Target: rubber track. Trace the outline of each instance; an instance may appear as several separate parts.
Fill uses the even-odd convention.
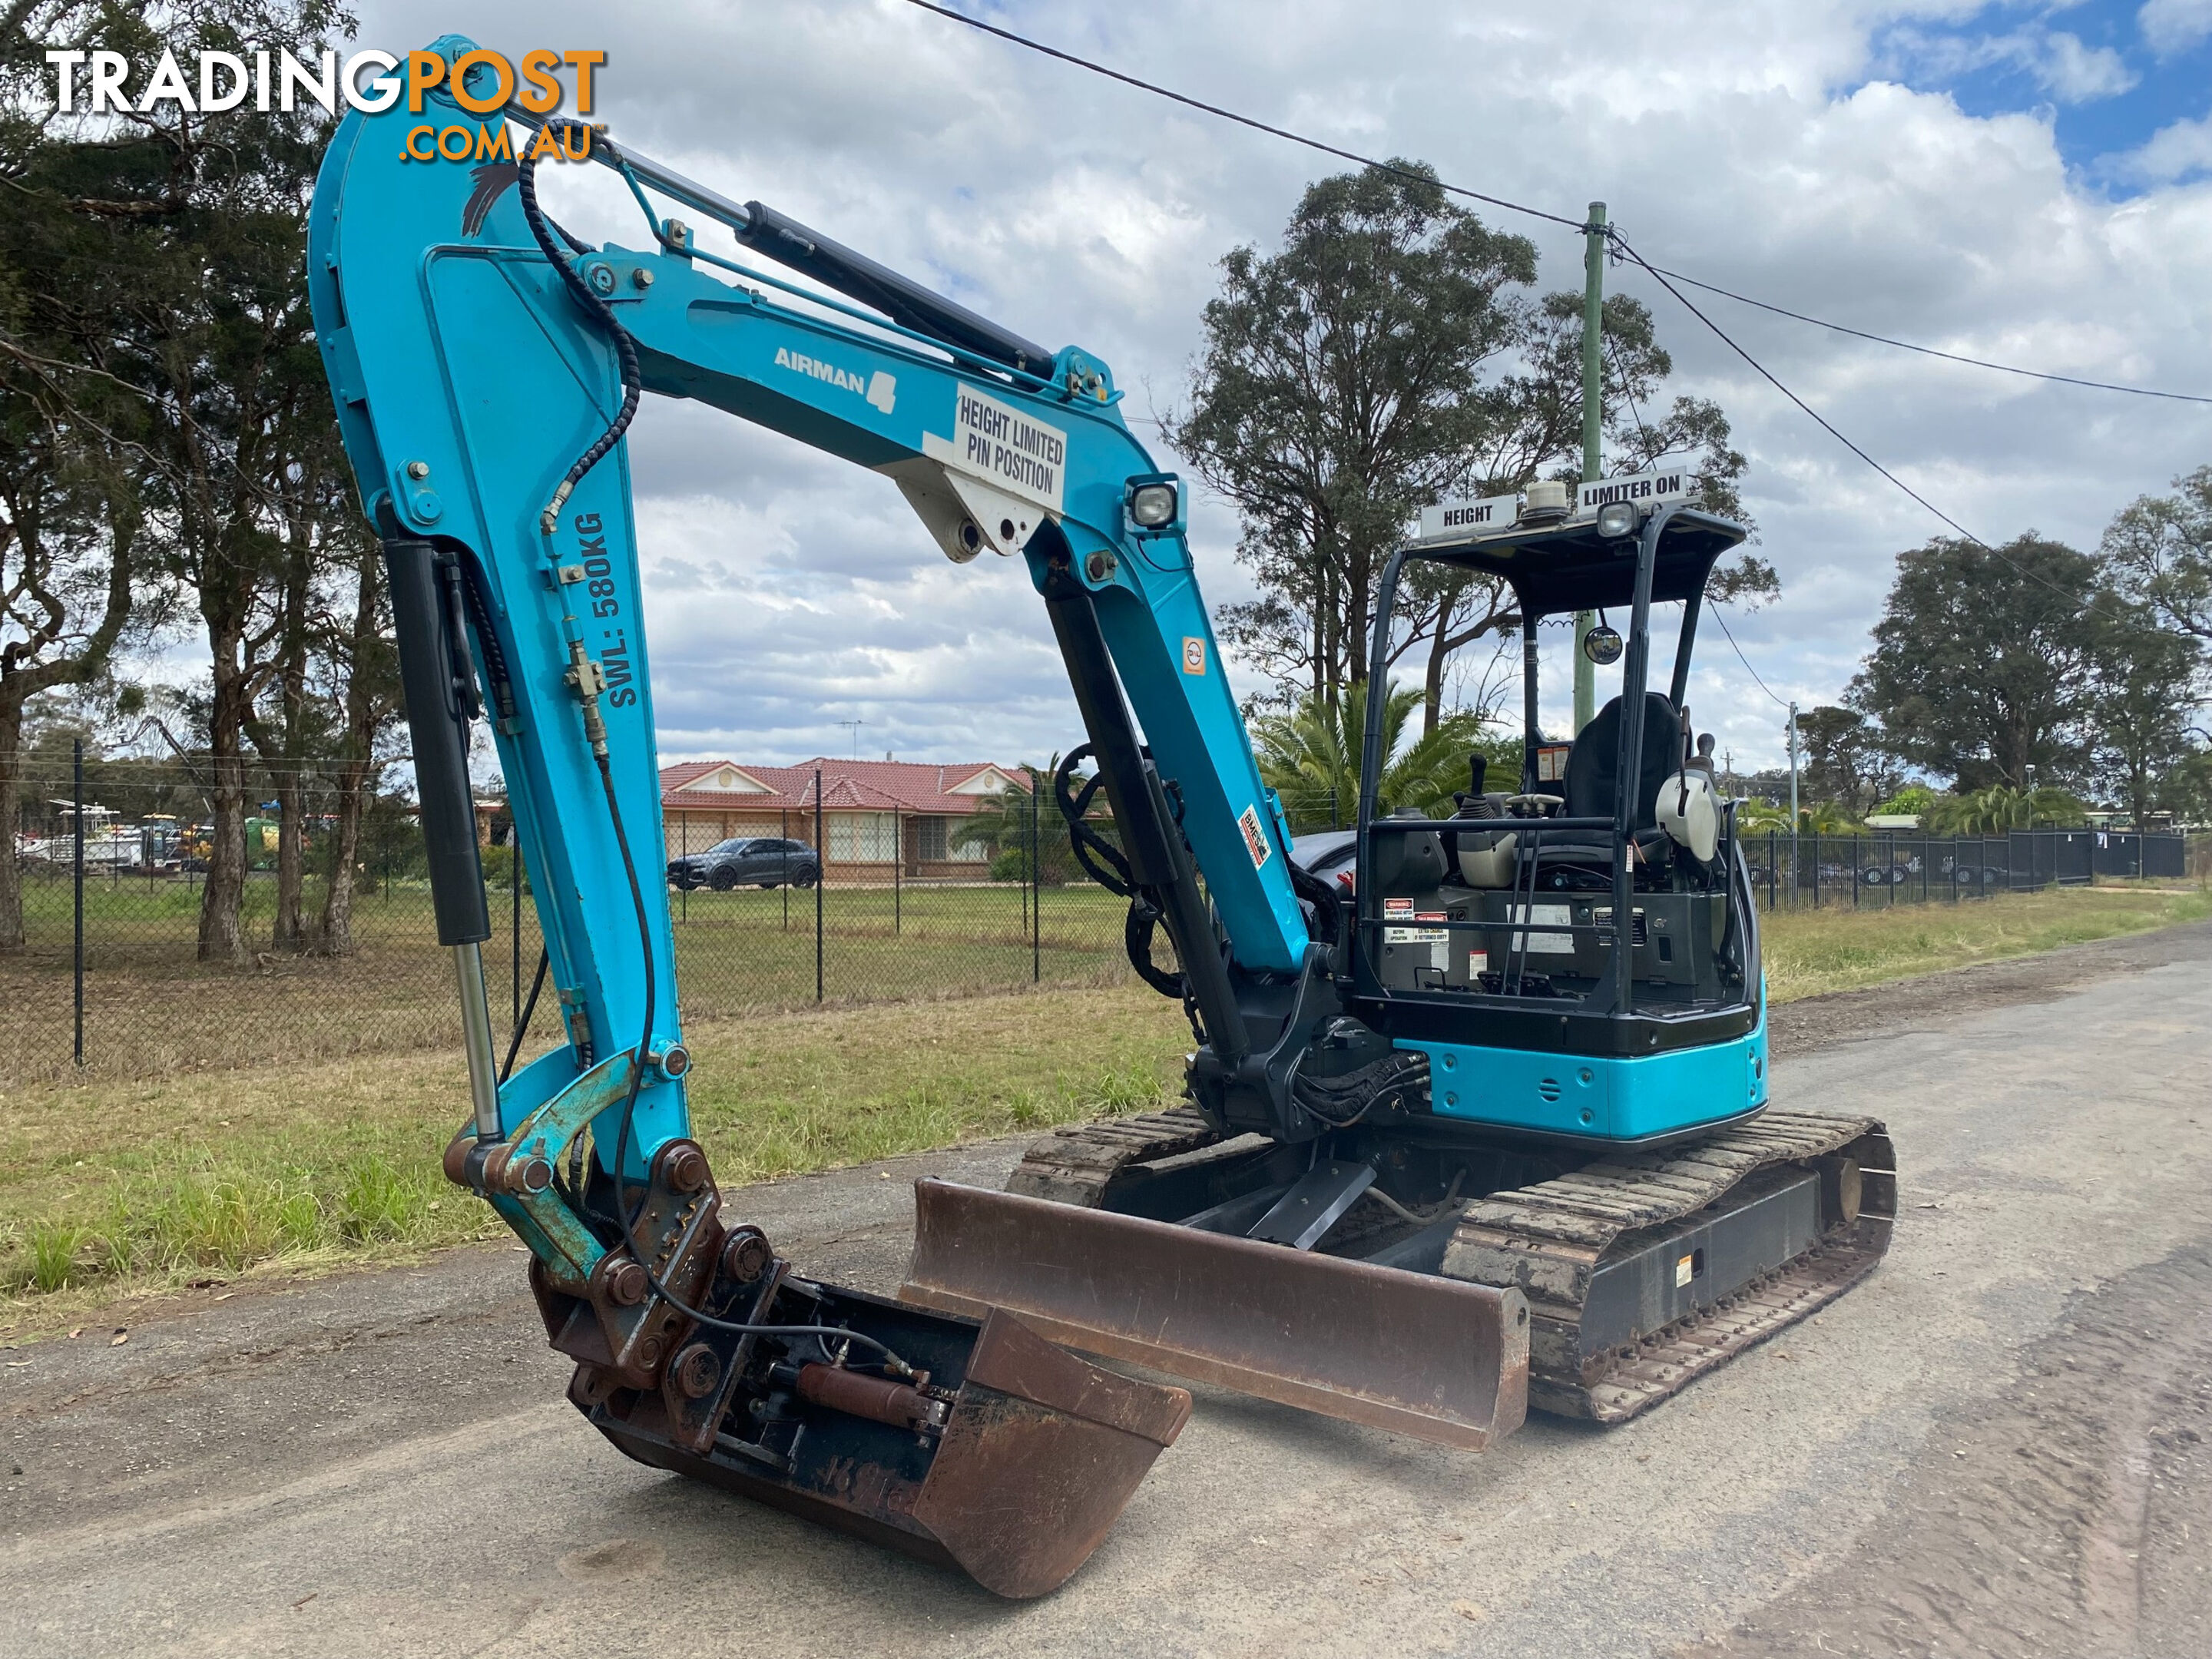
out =
[[[1032,1144],[1007,1182],[1010,1193],[1091,1208],[1101,1208],[1113,1176],[1131,1164],[1171,1157],[1218,1143],[1227,1137],[1210,1127],[1194,1108],[1176,1108],[1166,1111],[1063,1127]]]
[[[1894,1158],[1881,1121],[1869,1118],[1771,1111],[1752,1124],[1674,1152],[1611,1157],[1550,1181],[1489,1195],[1468,1205],[1443,1267],[1454,1278],[1522,1289],[1531,1304],[1531,1404],[1543,1410],[1612,1423],[1626,1419],[1832,1299],[1873,1269],[1887,1249],[1895,1208]],[[1847,1155],[1861,1165],[1860,1218],[1831,1230],[1813,1249],[1699,1313],[1607,1353],[1589,1357],[1579,1351],[1579,1318],[1595,1271],[1629,1236],[1679,1221],[1719,1200],[1759,1170]]]

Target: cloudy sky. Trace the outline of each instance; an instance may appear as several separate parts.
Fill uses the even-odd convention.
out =
[[[1424,158],[1449,180],[1574,216],[1597,198],[1652,262],[1846,325],[2060,374],[2212,392],[2205,274],[2212,266],[2212,0],[1889,4],[1864,0],[1498,0],[1451,8],[1402,0],[963,2],[980,17],[1358,152]],[[1077,341],[1113,363],[1133,416],[1178,406],[1218,258],[1240,242],[1267,246],[1325,158],[1025,52],[894,0],[673,0],[617,9],[563,0],[380,0],[361,5],[360,42],[399,51],[456,28],[500,48],[605,46],[599,111],[617,138],[740,199],[761,198],[1050,345]],[[924,759],[1041,757],[1079,739],[1073,707],[1039,605],[1013,563],[946,564],[889,483],[711,411],[656,401],[633,430],[664,752],[783,762],[823,751]],[[2118,507],[2212,456],[2212,408],[2050,386],[1912,356],[1715,300],[1709,313],[1800,394],[1962,523],[1992,542],[2032,529],[2090,547]],[[1837,697],[1862,655],[1896,554],[1941,528],[1788,405],[1646,279],[1618,269],[1608,280],[1651,301],[1684,389],[1719,399],[1752,461],[1746,495],[1785,586],[1781,601],[1730,626],[1771,691],[1808,705]],[[1702,653],[1692,707],[1743,767],[1779,758],[1779,711],[1717,634]],[[635,244],[635,212],[598,171],[547,190],[572,229]],[[1193,538],[1211,599],[1242,594],[1232,514],[1201,499]],[[1547,286],[1580,286],[1579,239],[1556,226],[1491,216],[1536,240]]]

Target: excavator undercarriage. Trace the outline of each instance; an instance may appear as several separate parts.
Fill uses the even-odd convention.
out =
[[[1473,1201],[1442,1200],[1430,1214],[1393,1200],[1357,1146],[1292,1148],[1214,1131],[1189,1109],[1060,1129],[1033,1145],[1001,1194],[933,1182],[918,1188],[916,1249],[902,1297],[940,1310],[1006,1307],[1070,1346],[1476,1450],[1517,1426],[1524,1407],[1612,1424],[1626,1420],[1834,1297],[1873,1269],[1887,1249],[1895,1206],[1893,1153],[1875,1121],[1781,1112],[1672,1151],[1589,1157],[1523,1146],[1463,1146],[1387,1162],[1396,1182],[1422,1166],[1433,1189],[1446,1164]],[[1330,1216],[1333,1194],[1359,1188]]]

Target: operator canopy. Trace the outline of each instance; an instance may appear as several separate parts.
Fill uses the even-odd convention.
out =
[[[1520,525],[1501,532],[1477,532],[1450,540],[1423,539],[1408,549],[1409,556],[1460,566],[1502,578],[1513,588],[1525,613],[1534,616],[1628,605],[1633,601],[1638,558],[1637,535],[1603,534],[1596,520],[1546,525]],[[1747,538],[1742,525],[1698,508],[1676,510],[1662,530],[1656,556],[1650,599],[1654,604],[1691,599],[1702,594],[1713,567],[1723,555]]]

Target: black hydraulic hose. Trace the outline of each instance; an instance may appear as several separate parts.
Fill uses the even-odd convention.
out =
[[[634,902],[644,956],[645,997],[641,1037],[632,1054],[632,1074],[623,1104],[613,1170],[616,1216],[623,1243],[645,1273],[648,1288],[682,1315],[708,1328],[744,1334],[814,1336],[860,1344],[881,1353],[887,1369],[909,1377],[914,1371],[890,1346],[869,1336],[840,1327],[745,1323],[719,1319],[684,1304],[661,1282],[634,1237],[635,1218],[623,1195],[622,1185],[636,1103],[647,1066],[656,1009],[656,977],[648,914],[625,830],[608,756],[601,752],[596,758],[615,836]],[[605,431],[572,465],[539,518],[540,533],[551,536],[562,507],[576,484],[621,441],[634,417],[641,396],[641,378],[634,342],[609,307],[589,287],[559,247],[535,194],[535,161],[526,156],[520,164],[519,194],[527,223],[541,251],[577,302],[608,331],[615,344],[624,395],[621,407]],[[590,250],[563,229],[560,234],[579,255]],[[575,124],[548,123],[556,128]]]
[[[559,512],[577,483],[619,442],[634,418],[641,396],[641,377],[634,341],[601,297],[592,291],[557,245],[537,198],[534,182],[536,160],[526,155],[520,164],[519,195],[527,223],[543,253],[578,303],[608,331],[614,341],[624,395],[622,405],[604,432],[574,461],[539,517],[540,532],[550,537],[558,521]],[[549,122],[548,130],[562,130],[580,124]],[[576,239],[562,233],[573,246]],[[588,251],[578,245],[577,253]]]
[[[529,994],[514,1031],[507,1054],[499,1074],[499,1081],[502,1085],[507,1081],[529,1027],[549,971],[550,957],[547,951],[543,946]]]

